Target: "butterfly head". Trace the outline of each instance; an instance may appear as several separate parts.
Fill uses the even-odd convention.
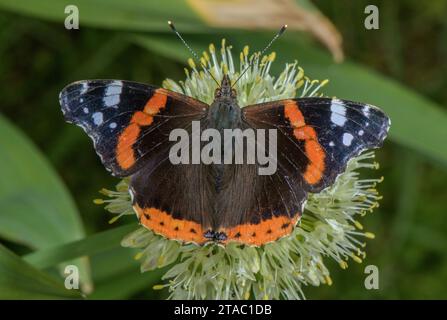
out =
[[[231,81],[228,75],[224,75],[220,85],[215,91],[215,99],[235,99],[236,97],[236,90],[232,88],[231,83]]]
[[[236,90],[231,87],[231,83],[230,79],[228,75],[224,75],[220,85],[215,91],[214,100],[210,107],[210,110],[208,114],[209,121],[208,125],[212,128],[220,130],[221,129],[229,129],[234,128],[238,126],[241,119],[241,110],[239,106],[238,106]]]

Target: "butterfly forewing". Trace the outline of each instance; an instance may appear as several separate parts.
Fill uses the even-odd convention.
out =
[[[169,133],[172,129],[188,126],[192,120],[201,118],[206,114],[208,106],[194,99],[164,89],[135,82],[116,80],[87,80],[70,84],[60,92],[60,102],[65,119],[70,122],[82,127],[93,141],[97,152],[106,168],[111,171],[114,175],[123,177],[131,175],[144,165],[144,160],[170,147],[169,138]]]
[[[299,98],[272,102],[251,106],[243,109],[243,113],[246,120],[252,127],[271,128],[278,130],[278,169],[284,176],[292,176],[297,184],[301,185],[304,190],[312,192],[320,191],[333,183],[338,175],[344,171],[349,160],[367,149],[380,147],[387,134],[390,124],[389,118],[379,109],[374,106],[340,99],[322,98]]]

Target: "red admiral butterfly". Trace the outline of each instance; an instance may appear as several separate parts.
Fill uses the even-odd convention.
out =
[[[212,241],[223,243],[233,241],[258,246],[290,234],[302,214],[308,192],[318,192],[334,183],[337,176],[345,170],[348,161],[367,149],[380,147],[387,134],[390,124],[389,118],[378,108],[370,105],[332,98],[299,98],[263,103],[240,108],[228,77],[224,76],[215,94],[214,102],[210,105],[187,96],[158,87],[134,82],[117,80],[88,80],[71,83],[60,92],[60,103],[66,120],[82,127],[92,139],[96,150],[106,168],[118,177],[130,177],[129,191],[132,196],[133,205],[141,224],[155,232],[171,239],[202,244]],[[231,128],[276,129],[278,152],[277,158],[278,170],[272,175],[258,175],[257,165],[241,164],[196,164],[174,165],[169,160],[169,151],[174,142],[168,140],[170,132],[178,127],[190,131],[192,121],[199,121],[203,130],[217,126]]]

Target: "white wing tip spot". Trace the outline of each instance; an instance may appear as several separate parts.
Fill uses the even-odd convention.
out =
[[[120,100],[120,96],[122,92],[123,84],[123,82],[119,80],[114,80],[109,83],[106,89],[105,94],[103,101],[106,107],[115,107],[119,104]]]
[[[364,115],[364,116],[368,117],[370,113],[370,107],[367,105],[365,105],[362,109],[362,111]]]
[[[331,100],[331,108],[330,106],[331,114],[331,122],[339,126],[344,126],[347,120],[346,117],[346,108],[343,101],[335,98]]]
[[[87,91],[89,86],[87,82],[83,82],[81,86],[80,94],[85,94]]]

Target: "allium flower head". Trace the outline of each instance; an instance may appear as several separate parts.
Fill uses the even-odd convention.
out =
[[[192,243],[186,244],[173,240],[169,240],[143,227],[124,238],[122,246],[142,249],[135,258],[141,260],[141,271],[144,272],[167,266],[171,267],[162,278],[163,282],[154,289],[168,288],[171,299],[304,299],[303,286],[309,285],[332,284],[329,271],[325,265],[325,260],[334,259],[345,270],[350,260],[361,263],[364,256],[365,238],[375,238],[372,233],[364,231],[357,219],[378,206],[379,195],[374,186],[382,179],[361,179],[358,172],[360,168],[377,169],[379,164],[373,162],[374,152],[368,152],[350,160],[344,173],[340,174],[333,185],[317,194],[309,194],[302,217],[290,235],[257,248],[232,242],[224,246],[213,242],[200,246]],[[261,57],[256,54],[250,55],[248,46],[239,55],[239,68],[235,64],[231,49],[223,40],[219,52],[212,43],[208,52],[203,52],[200,63],[205,65],[217,80],[227,73],[234,81],[252,61],[252,65],[235,86],[240,106],[288,98],[316,96],[322,95],[321,90],[327,81],[312,80],[306,77],[302,68],[295,62],[288,64],[278,76],[270,75],[270,68],[275,59],[275,53]],[[210,75],[202,70],[190,59],[190,69],[185,69],[186,80],[178,83],[168,78],[162,85],[168,89],[182,93],[208,103],[213,101],[216,84]],[[134,213],[127,187],[127,181],[123,180],[117,186],[116,191],[102,190],[109,199],[100,202],[107,202],[106,209],[116,215],[112,221],[123,215]]]

